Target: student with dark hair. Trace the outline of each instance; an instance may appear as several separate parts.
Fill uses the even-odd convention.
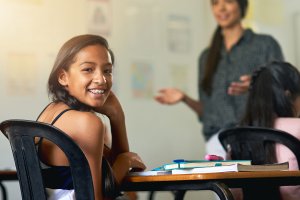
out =
[[[160,90],[158,95],[155,97],[157,101],[163,104],[173,105],[179,102],[183,102],[194,111],[195,111],[203,125],[203,132],[206,143],[206,149],[207,153],[224,155],[224,151],[219,141],[216,133],[222,128],[228,128],[237,125],[242,114],[243,114],[247,95],[244,95],[248,89],[250,81],[250,74],[254,71],[256,67],[273,60],[283,60],[283,56],[279,45],[274,38],[268,35],[258,34],[254,33],[251,29],[245,29],[242,25],[242,20],[246,13],[248,2],[247,0],[211,0],[211,4],[212,12],[218,25],[212,39],[210,46],[201,53],[199,60],[199,100],[193,99],[181,90],[174,88],[165,88]]]
[[[137,154],[129,151],[125,122],[125,116],[120,103],[117,98],[111,90],[113,82],[113,73],[114,56],[108,45],[107,41],[103,37],[95,35],[80,35],[70,39],[61,47],[49,78],[48,85],[49,94],[52,98],[52,102],[44,109],[38,118],[38,121],[50,124],[60,129],[70,136],[82,149],[88,161],[91,170],[96,200],[109,199],[114,199],[119,195],[118,186],[131,168],[145,169],[145,165]],[[46,140],[40,140],[37,145],[42,163],[44,176],[49,178],[44,180],[47,189],[48,199],[75,199],[70,170],[67,159],[61,150],[52,143]],[[111,129],[111,133],[107,131],[103,119],[96,114],[105,115],[109,118]]]
[[[279,129],[289,133],[299,139],[300,139],[300,74],[296,68],[290,64],[285,62],[272,62],[262,67],[253,74],[250,86],[248,100],[246,106],[246,111],[244,117],[243,117],[240,125],[265,127]],[[271,149],[267,152],[273,152],[274,154],[270,155],[270,160],[281,162],[289,161],[289,170],[299,170],[297,161],[295,155],[286,147],[276,143],[275,150]],[[299,199],[300,193],[300,186],[282,186],[280,189],[282,200],[295,200]]]

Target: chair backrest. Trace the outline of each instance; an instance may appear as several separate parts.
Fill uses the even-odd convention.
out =
[[[293,152],[297,159],[298,167],[300,163],[300,141],[295,137],[290,134],[283,131],[278,130],[269,128],[255,127],[235,127],[237,128],[224,129],[219,132],[219,139],[222,145],[227,152],[230,151],[231,155],[231,159],[247,159],[252,160],[252,164],[265,164],[270,161],[268,151],[271,144],[279,143],[284,145],[290,149]],[[272,187],[268,188],[260,187],[244,187],[243,190],[244,200],[263,200],[268,199],[277,200],[281,199],[281,195],[277,186]]]
[[[0,124],[0,129],[9,140],[14,158],[23,200],[42,200],[46,199],[45,187],[44,186],[41,169],[40,162],[38,155],[34,138],[39,137],[47,139],[57,145],[65,154],[68,159],[72,176],[76,199],[85,200],[90,200],[94,199],[94,194],[92,178],[88,162],[84,154],[80,148],[70,137],[60,130],[49,124],[39,122],[26,120],[6,120]]]
[[[280,130],[268,128],[258,127],[235,127],[237,128],[224,129],[219,132],[219,140],[224,148],[228,153],[230,147],[232,159],[251,159],[254,164],[265,164],[268,159],[266,153],[266,144],[279,143],[284,145],[290,149],[295,155],[299,164],[300,162],[300,140],[290,134]]]

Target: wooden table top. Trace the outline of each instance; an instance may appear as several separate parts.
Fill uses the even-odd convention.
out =
[[[15,170],[0,170],[0,181],[3,180],[18,180],[17,173]]]
[[[222,180],[231,179],[229,180],[236,179],[243,179],[264,178],[270,178],[291,177],[295,177],[300,179],[300,171],[266,171],[268,172],[263,171],[259,171],[257,172],[232,172],[210,173],[188,174],[176,174],[172,175],[170,174],[164,175],[142,176],[130,176],[126,177],[125,181],[128,182],[152,182],[173,181],[178,181],[199,180]]]

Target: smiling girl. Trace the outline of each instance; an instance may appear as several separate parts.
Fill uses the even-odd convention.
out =
[[[120,103],[117,98],[111,90],[113,82],[113,73],[114,56],[108,45],[107,41],[100,36],[92,35],[82,35],[72,38],[63,45],[58,54],[48,82],[48,90],[53,102],[48,105],[42,112],[38,118],[38,121],[48,123],[60,129],[70,136],[82,149],[89,163],[93,180],[95,196],[95,200],[110,199],[115,199],[119,194],[116,186],[121,183],[123,178],[131,168],[145,169],[145,165],[137,154],[129,151],[125,122],[125,117]],[[74,194],[70,171],[66,157],[58,147],[46,140],[39,140],[38,147],[42,163],[44,167],[43,171],[44,175],[51,172],[51,179],[56,185],[51,187],[47,184],[50,180],[45,180],[49,199],[74,199]],[[111,129],[111,133],[108,132],[102,119],[96,115],[97,113],[105,115],[109,118]],[[65,178],[61,179],[63,173]]]

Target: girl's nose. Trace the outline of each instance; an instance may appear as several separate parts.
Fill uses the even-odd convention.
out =
[[[93,82],[97,84],[97,85],[101,85],[106,83],[106,77],[101,73],[99,73],[99,74],[95,76]]]

